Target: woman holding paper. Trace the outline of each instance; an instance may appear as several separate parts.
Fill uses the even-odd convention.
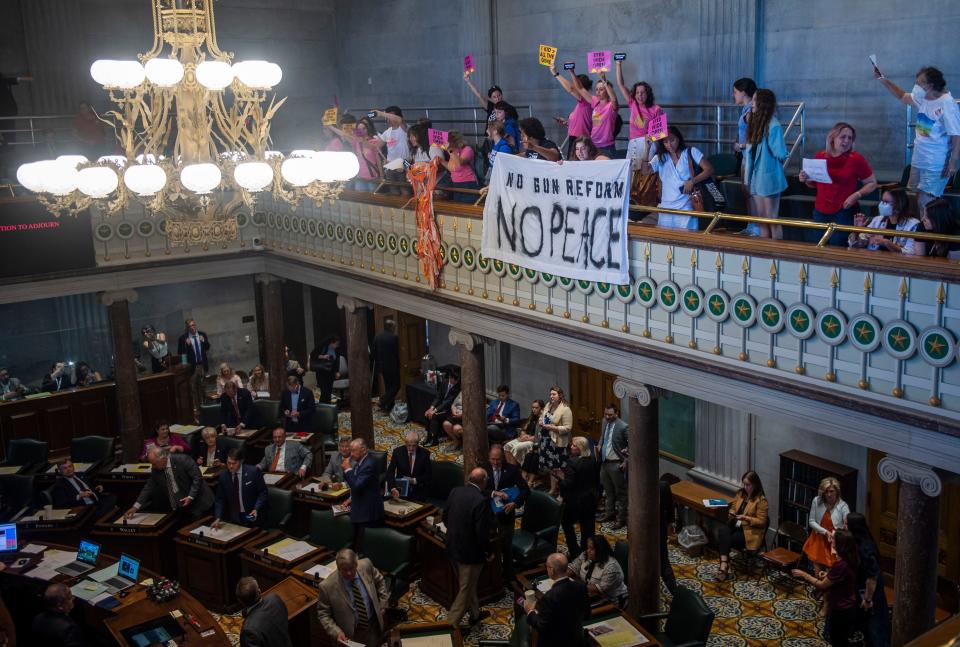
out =
[[[615,153],[615,136],[614,131],[616,123],[618,108],[617,99],[611,85],[606,79],[605,74],[601,72],[600,79],[596,84],[596,95],[591,95],[589,91],[580,84],[579,78],[574,77],[575,82],[574,86],[581,98],[589,102],[592,108],[591,120],[592,125],[590,134],[591,138],[602,154],[613,157]]]
[[[674,126],[669,126],[667,136],[655,142],[656,152],[652,157],[648,156],[649,141],[645,139],[641,155],[641,172],[647,175],[657,172],[661,182],[661,197],[659,207],[692,212],[693,208],[690,196],[698,183],[710,178],[715,170],[699,149],[687,146],[680,130]],[[660,213],[657,222],[658,227],[698,230],[698,219],[694,217]]]
[[[664,114],[662,108],[655,103],[655,98],[653,89],[646,81],[635,82],[629,92],[624,82],[622,70],[622,60],[616,60],[617,84],[627,102],[630,111],[629,132],[629,141],[627,151],[627,158],[631,160],[633,169],[639,169],[643,145],[648,137],[658,135],[651,130],[652,122]]]
[[[813,218],[815,222],[853,225],[855,215],[859,209],[859,200],[874,191],[877,186],[876,176],[863,156],[854,150],[856,132],[852,125],[839,121],[827,134],[825,150],[818,151],[813,160],[805,159],[798,179],[809,187],[817,189]],[[847,243],[848,236],[843,232],[835,232],[828,240],[829,245],[841,246]],[[808,242],[817,243],[824,231],[815,229],[808,232]],[[819,171],[821,176],[826,172],[826,177],[811,177],[808,171]]]
[[[557,118],[558,122],[567,126],[568,140],[566,159],[574,159],[575,145],[578,138],[590,136],[592,131],[592,104],[580,94],[576,87],[577,83],[589,93],[593,85],[592,80],[585,74],[576,74],[572,67],[569,71],[572,81],[563,78],[557,71],[555,65],[551,65],[549,69],[552,74],[569,94],[576,100],[576,104],[566,120]]]
[[[720,565],[717,580],[725,582],[729,569],[729,554],[732,547],[741,550],[756,551],[762,547],[768,524],[768,504],[759,475],[754,470],[749,470],[741,477],[741,487],[728,509],[728,522],[717,528],[716,539],[720,560]]]
[[[753,98],[747,133],[747,147],[745,153],[745,177],[750,189],[751,215],[774,219],[778,217],[780,196],[787,186],[783,166],[787,158],[787,152],[782,127],[775,115],[777,106],[775,94],[770,89],[758,89]],[[782,230],[780,226],[759,224],[760,237],[782,239]]]

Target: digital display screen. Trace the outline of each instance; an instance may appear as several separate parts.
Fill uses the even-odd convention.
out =
[[[164,645],[174,638],[163,626],[142,631],[130,637],[137,647],[147,647],[151,645]]]
[[[32,199],[12,199],[0,202],[0,256],[4,261],[0,266],[0,277],[22,276],[91,268],[96,266],[90,215],[85,211],[76,216],[70,215],[53,216],[44,206]]]
[[[16,530],[16,524],[5,524],[0,526],[0,552],[16,551],[18,546]]]
[[[84,540],[81,540],[77,555],[77,560],[83,562],[93,565],[96,565],[99,555],[100,549],[100,545],[95,543]]]
[[[122,554],[118,565],[118,574],[123,577],[136,582],[138,575],[140,565],[139,561],[125,554]]]

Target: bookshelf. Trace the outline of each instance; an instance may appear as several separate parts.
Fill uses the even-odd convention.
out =
[[[816,496],[821,479],[832,476],[840,482],[842,499],[850,505],[852,512],[857,499],[857,486],[858,474],[855,468],[840,464],[797,450],[791,450],[780,454],[779,511],[780,521],[793,521],[809,532],[808,520],[811,503]],[[781,538],[786,543],[785,547],[799,552],[801,546],[791,541]]]

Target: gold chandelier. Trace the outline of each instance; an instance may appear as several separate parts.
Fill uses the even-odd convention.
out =
[[[18,181],[55,215],[76,214],[92,206],[108,217],[137,202],[149,213],[166,215],[172,244],[183,244],[196,238],[226,240],[237,238],[236,209],[253,206],[256,194],[265,191],[294,208],[306,197],[320,206],[327,199],[337,199],[345,181],[359,173],[359,163],[354,153],[296,150],[288,156],[269,150],[271,120],[286,100],[267,96],[283,77],[279,65],[265,61],[233,62],[233,52],[222,52],[217,42],[212,0],[152,0],[154,39],[152,49],[134,61],[99,60],[91,65],[91,76],[104,87],[115,107],[104,121],[114,128],[122,155],[108,155],[92,161],[75,154],[23,165],[17,170]],[[229,88],[233,101],[223,100]]]

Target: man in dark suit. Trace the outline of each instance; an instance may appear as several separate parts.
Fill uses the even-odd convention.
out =
[[[69,587],[63,583],[55,583],[48,585],[43,595],[44,610],[34,618],[32,625],[32,640],[38,645],[65,647],[84,647],[87,643],[82,629],[72,618],[70,614],[74,606],[74,597]]]
[[[550,590],[538,601],[525,601],[524,606],[529,626],[538,631],[538,645],[570,645],[578,647],[585,645],[583,624],[590,612],[589,600],[586,585],[569,577],[567,557],[559,553],[553,553],[546,560],[547,574],[554,582]]]
[[[469,611],[471,628],[490,614],[485,611],[481,612],[478,597],[478,582],[484,566],[491,552],[490,538],[494,523],[489,497],[482,494],[487,486],[488,475],[484,469],[478,467],[471,471],[466,485],[454,488],[449,494],[443,514],[443,521],[447,529],[445,554],[457,566],[459,589],[447,616],[447,621],[456,628],[465,614]]]
[[[126,511],[125,516],[129,518],[142,508],[148,507],[163,511],[172,511],[183,510],[194,521],[208,514],[212,507],[214,498],[209,486],[205,482],[195,461],[191,456],[181,453],[170,453],[165,449],[153,447],[148,451],[147,458],[153,467],[148,479],[135,503]]]
[[[203,402],[203,378],[209,371],[209,363],[208,354],[210,346],[206,333],[199,331],[194,319],[190,318],[185,321],[185,333],[178,338],[178,354],[181,358],[185,355],[192,370],[190,381],[194,410],[199,413],[199,408]]]
[[[229,381],[224,384],[224,391],[220,398],[221,419],[223,423],[221,429],[231,428],[240,429],[256,425],[256,410],[253,405],[252,393],[245,388],[238,388],[235,382]]]
[[[351,459],[341,460],[345,481],[350,488],[350,515],[355,534],[354,548],[362,551],[362,539],[366,528],[380,526],[384,518],[384,509],[377,464],[370,456],[365,441],[358,437],[351,441]]]
[[[661,479],[658,483],[659,509],[660,514],[659,533],[659,544],[661,577],[665,585],[672,595],[676,596],[678,584],[669,559],[667,540],[668,535],[673,529],[675,522],[675,508],[671,488],[669,483]]]
[[[459,377],[454,371],[450,371],[447,383],[441,386],[435,399],[424,415],[428,420],[428,439],[424,446],[437,446],[443,433],[443,422],[449,417],[453,403],[460,392],[461,388]]]
[[[52,503],[55,508],[61,509],[84,505],[96,506],[98,514],[110,511],[116,504],[116,495],[105,493],[102,485],[91,486],[76,474],[75,467],[71,458],[66,458],[59,464],[57,471],[58,475],[51,493]]]
[[[373,379],[375,384],[378,375],[382,377],[383,383],[383,392],[379,400],[379,408],[384,413],[389,414],[393,407],[396,395],[400,388],[400,376],[399,339],[395,332],[395,323],[391,320],[387,320],[384,324],[384,329],[374,337],[372,346],[373,368]]]
[[[289,634],[288,612],[285,604],[275,593],[261,598],[259,586],[254,577],[244,577],[239,580],[235,590],[237,599],[243,608],[242,614],[244,619],[240,635],[240,647],[291,647],[292,643]]]
[[[512,543],[515,528],[516,508],[524,505],[530,493],[529,486],[517,467],[504,461],[501,445],[493,444],[488,452],[488,462],[480,466],[487,472],[489,478],[482,494],[489,498],[506,499],[508,495],[504,492],[510,488],[517,488],[519,492],[515,501],[507,503],[494,516],[499,532],[499,543],[504,581],[509,584],[514,574],[513,566]]]
[[[405,445],[394,449],[388,469],[387,476],[392,496],[397,497],[401,495],[396,483],[397,478],[406,478],[409,482],[409,489],[405,498],[415,501],[425,501],[432,476],[432,468],[429,451],[419,446],[419,438],[416,432],[411,430],[405,434]]]
[[[627,508],[627,495],[625,475],[627,452],[628,425],[618,417],[615,405],[611,403],[605,409],[601,437],[597,451],[600,468],[601,485],[604,491],[605,511],[604,515],[600,520],[604,522],[613,522],[613,530],[626,526]]]
[[[285,421],[284,425],[287,432],[310,432],[312,419],[316,408],[316,402],[311,390],[302,386],[298,378],[292,375],[287,377],[287,386],[281,397],[281,408]]]
[[[262,473],[256,466],[244,464],[242,451],[238,448],[230,448],[226,458],[226,469],[219,474],[213,510],[214,519],[213,528],[219,528],[221,521],[245,525],[263,525],[268,498],[267,487]]]
[[[514,438],[520,421],[520,408],[517,402],[509,398],[509,385],[502,384],[497,387],[497,399],[492,401],[488,405],[486,413],[488,438],[490,442],[503,442]]]

